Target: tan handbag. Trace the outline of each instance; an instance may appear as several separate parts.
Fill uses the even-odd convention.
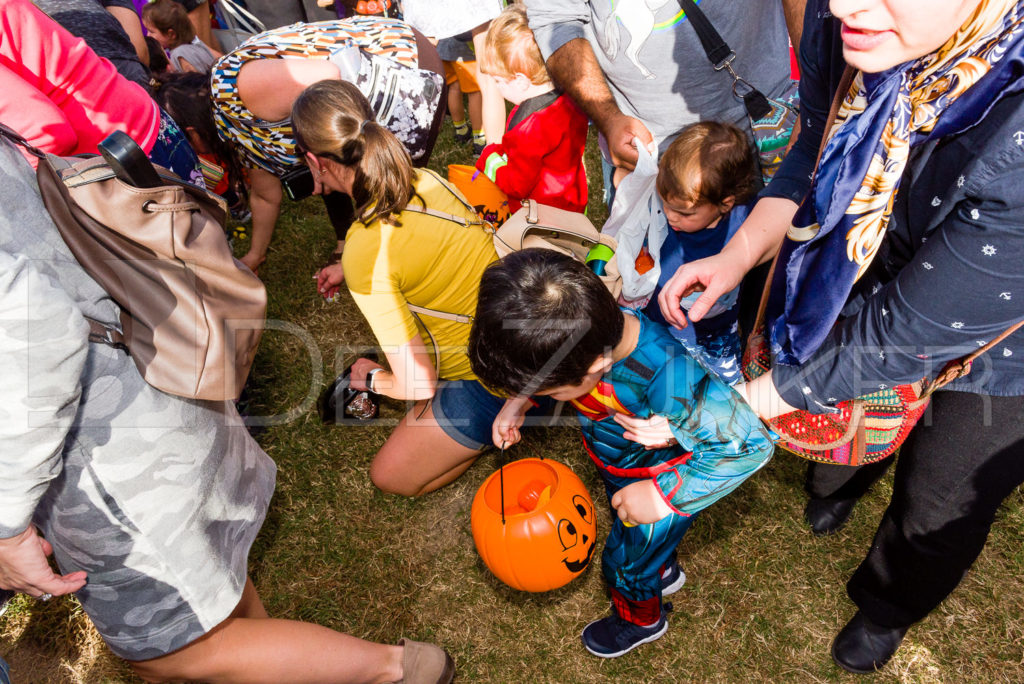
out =
[[[615,255],[617,244],[615,239],[598,231],[586,215],[549,206],[528,199],[522,201],[522,208],[513,214],[494,234],[494,244],[499,257],[503,257],[514,251],[530,248],[550,249],[564,253],[581,262],[588,262],[588,256],[596,245],[606,245],[613,254],[605,261],[603,271],[599,277],[616,300],[621,292],[622,282]]]
[[[570,256],[581,262],[590,262],[594,260],[590,253],[596,245],[604,245],[611,254],[607,259],[602,258],[603,273],[597,274],[616,300],[621,292],[622,282],[616,259],[617,242],[613,237],[600,233],[585,214],[565,210],[526,199],[521,201],[522,206],[496,230],[490,223],[478,218],[468,219],[427,208],[418,207],[411,203],[404,210],[426,214],[467,226],[479,225],[486,231],[492,233],[496,254],[501,258],[512,252],[530,248],[541,248],[555,250]],[[474,216],[477,210],[448,182],[432,171],[426,170],[451,192]],[[416,307],[422,314],[431,311],[422,307]]]
[[[157,168],[164,185],[148,188],[135,187],[118,179],[102,157],[65,158],[44,154],[11,129],[0,125],[0,133],[40,157],[37,176],[42,198],[59,231],[78,262],[121,308],[121,332],[93,320],[91,340],[126,348],[144,379],[154,387],[175,395],[206,400],[236,399],[244,386],[262,332],[266,306],[266,290],[257,277],[233,257],[223,229],[227,209],[220,198],[178,179],[171,172]]]
[[[430,215],[468,227],[478,225],[493,235],[494,246],[499,259],[514,251],[530,248],[551,249],[568,255],[581,262],[594,261],[588,257],[596,245],[605,245],[611,253],[609,258],[601,259],[604,272],[597,274],[616,300],[622,289],[622,279],[617,266],[615,253],[617,246],[615,239],[598,231],[584,214],[568,211],[528,200],[522,200],[522,207],[504,222],[497,230],[489,223],[479,218],[468,219],[427,208],[422,208],[410,203],[405,210]],[[406,303],[415,317],[426,316],[468,324],[472,323],[473,315],[448,312]],[[476,209],[448,182],[432,171],[424,170],[435,176],[471,213],[476,214]],[[423,325],[434,346],[436,367],[440,369],[440,353],[428,328]]]

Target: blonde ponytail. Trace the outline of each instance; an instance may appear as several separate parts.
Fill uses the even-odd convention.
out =
[[[364,223],[391,219],[401,212],[413,197],[414,172],[409,154],[400,141],[387,129],[377,123],[367,100],[354,84],[329,78],[306,88],[294,103],[291,117],[297,140],[306,151],[354,168],[353,195],[357,215]]]

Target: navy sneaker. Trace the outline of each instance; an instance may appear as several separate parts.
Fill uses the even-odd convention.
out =
[[[665,567],[661,574],[661,589],[662,597],[676,592],[683,587],[686,581],[686,576],[684,571],[674,558],[671,563]]]
[[[604,658],[613,658],[618,657],[643,644],[655,641],[667,631],[668,625],[666,614],[671,604],[665,604],[662,609],[660,619],[654,624],[647,626],[640,626],[623,619],[616,614],[592,622],[585,627],[581,635],[583,645],[591,654]]]

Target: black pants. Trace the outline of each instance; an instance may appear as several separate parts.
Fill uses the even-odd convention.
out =
[[[341,241],[345,240],[348,230],[354,219],[354,208],[351,196],[337,191],[321,195],[328,213],[329,221],[334,229],[337,240]]]
[[[958,585],[983,548],[999,505],[1024,479],[1024,397],[992,397],[956,392],[938,392],[932,400],[930,424],[919,423],[902,447],[896,464],[893,496],[876,533],[870,551],[847,584],[848,595],[871,621],[886,627],[906,627],[928,615]],[[812,496],[850,498],[863,493],[887,468],[883,463],[859,468],[815,465],[808,474],[808,490]]]

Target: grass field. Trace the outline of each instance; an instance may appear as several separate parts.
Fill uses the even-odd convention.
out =
[[[388,433],[387,425],[337,427],[321,425],[312,404],[322,385],[353,358],[348,350],[373,344],[370,332],[347,295],[337,304],[325,304],[313,290],[311,276],[332,249],[333,238],[319,199],[286,206],[262,275],[269,289],[271,329],[264,338],[253,373],[251,414],[268,418],[257,438],[279,467],[277,490],[265,525],[250,555],[251,574],[271,615],[312,621],[372,640],[394,642],[402,636],[442,643],[457,660],[457,681],[500,683],[678,682],[861,682],[835,666],[828,655],[832,636],[855,611],[845,595],[844,582],[863,557],[891,491],[887,478],[859,504],[849,525],[834,537],[815,539],[801,521],[803,463],[781,454],[735,493],[702,514],[679,548],[689,580],[673,600],[669,631],[662,639],[615,660],[596,659],[583,651],[578,635],[588,621],[607,614],[608,605],[597,563],[563,589],[544,594],[526,594],[508,588],[489,574],[475,551],[470,530],[470,508],[475,491],[497,465],[497,455],[490,450],[455,484],[415,501],[379,493],[366,475],[373,455]],[[894,661],[873,682],[1024,682],[1024,499],[1019,491],[1007,501],[982,557],[952,597],[909,634]],[[19,596],[0,622],[0,653],[11,662],[16,684],[135,682],[128,669],[106,649],[73,598],[43,604]],[[541,454],[569,464],[586,482],[599,509],[598,536],[603,541],[609,520],[598,478],[570,426],[536,431],[509,453],[512,458]],[[446,128],[430,166],[443,171],[448,163],[469,162],[469,150],[455,147]],[[600,172],[591,153],[591,216],[601,223]],[[388,401],[383,417],[397,420],[405,407]]]

